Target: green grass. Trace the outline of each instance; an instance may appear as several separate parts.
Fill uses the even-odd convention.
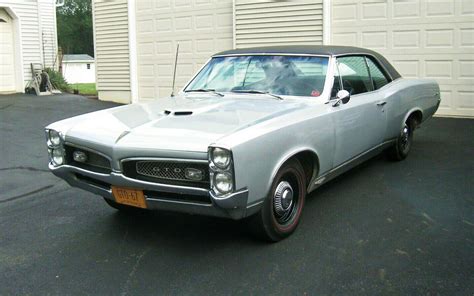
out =
[[[96,84],[94,83],[77,83],[75,84],[71,84],[72,89],[75,90],[77,89],[81,95],[97,95]]]

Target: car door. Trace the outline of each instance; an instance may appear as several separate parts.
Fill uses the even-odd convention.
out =
[[[334,85],[332,93],[334,97],[338,90],[343,89],[347,90],[351,95],[350,100],[345,104],[339,104],[332,107],[333,122],[335,123],[335,148],[333,165],[335,167],[349,160],[382,143],[384,137],[386,126],[386,116],[384,108],[383,94],[374,90],[374,83],[371,77],[366,59],[364,56],[353,55],[349,56],[338,57],[336,61]]]

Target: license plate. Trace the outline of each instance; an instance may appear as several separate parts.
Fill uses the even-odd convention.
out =
[[[112,191],[113,195],[115,198],[116,202],[122,204],[140,208],[147,208],[144,195],[142,190],[133,189],[129,188],[118,187],[112,186]]]

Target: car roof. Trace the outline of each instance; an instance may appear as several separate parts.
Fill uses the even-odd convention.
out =
[[[321,46],[313,45],[296,45],[294,46],[270,46],[246,48],[227,50],[214,54],[213,57],[230,55],[273,54],[313,55],[334,56],[357,54],[368,55],[375,57],[385,70],[391,77],[393,81],[401,76],[393,66],[380,54],[374,51],[367,49],[358,47],[346,46],[335,46],[331,45],[329,46],[319,45]]]
[[[236,49],[223,51],[214,55],[215,56],[223,55],[246,54],[299,54],[322,55],[342,55],[347,54],[362,53],[371,54],[375,53],[374,51],[362,48],[349,46],[323,46],[303,45],[298,46],[275,46],[257,47]]]

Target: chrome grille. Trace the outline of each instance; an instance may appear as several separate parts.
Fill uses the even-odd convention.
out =
[[[136,172],[140,175],[162,179],[184,181],[197,181],[186,178],[185,171],[191,169],[198,170],[202,172],[202,179],[198,181],[204,182],[208,181],[208,163],[190,162],[164,161],[136,161]]]

